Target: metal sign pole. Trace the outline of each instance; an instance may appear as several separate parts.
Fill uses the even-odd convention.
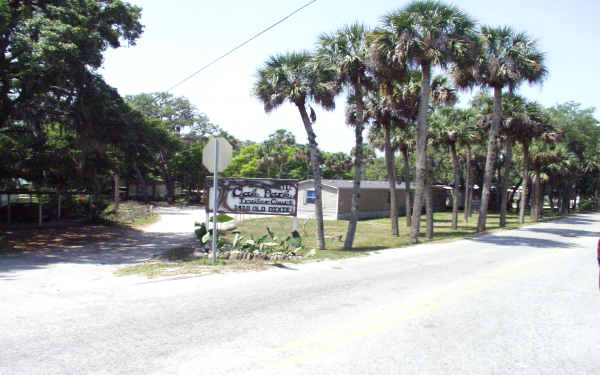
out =
[[[218,182],[218,153],[219,145],[218,138],[216,138],[215,145],[214,169],[213,182],[213,224],[212,247],[212,265],[216,264],[216,258],[217,236],[217,219],[218,213],[217,204],[218,200],[217,198],[218,192],[217,188]]]

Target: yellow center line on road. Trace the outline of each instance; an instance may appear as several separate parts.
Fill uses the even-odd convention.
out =
[[[384,313],[379,313],[369,317],[360,319],[323,333],[301,339],[272,350],[265,354],[252,359],[257,360],[261,358],[270,357],[295,349],[305,347],[309,344],[315,344],[319,346],[307,352],[300,354],[272,363],[268,367],[275,369],[299,363],[304,359],[315,356],[332,349],[340,347],[360,338],[379,332],[409,318],[413,317],[454,301],[492,285],[496,284],[536,267],[560,255],[567,254],[563,251],[556,251],[538,259],[521,263],[508,269],[489,276],[481,277],[474,281],[465,282],[465,285],[452,287]],[[444,297],[436,301],[439,296]],[[448,294],[455,289],[456,292]]]

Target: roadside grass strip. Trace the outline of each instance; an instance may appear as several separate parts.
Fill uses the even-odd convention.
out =
[[[490,286],[494,285],[530,270],[568,252],[561,250],[556,250],[549,254],[530,260],[525,261],[487,276],[482,276],[474,280],[469,280],[406,304],[400,306],[387,308],[385,312],[360,318],[330,330],[289,343],[252,358],[253,361],[259,361],[264,359],[285,356],[288,352],[300,350],[308,346],[319,345],[314,349],[276,361],[267,366],[272,369],[276,369],[301,363],[303,360],[315,357],[326,352],[343,346],[361,338],[380,332],[401,322],[473,294]]]

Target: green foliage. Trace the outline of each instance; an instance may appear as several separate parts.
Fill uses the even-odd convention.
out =
[[[219,214],[217,217],[217,223],[224,223],[229,222],[234,220],[232,217],[225,214]],[[210,216],[209,221],[212,222],[213,222],[213,216]]]
[[[596,209],[596,203],[594,200],[588,199],[587,200],[583,200],[580,205],[581,205],[581,209],[585,211],[590,211]]]
[[[208,232],[205,223],[195,223],[195,227],[197,227],[194,232],[198,240],[202,241],[202,243],[204,243],[203,239],[204,237]]]
[[[136,39],[141,35],[143,27],[139,22],[141,15],[141,9],[119,0],[109,0],[101,2],[93,0],[85,0],[73,2],[32,0],[33,1],[0,2],[0,67],[0,81],[10,86],[1,89],[0,106],[0,127],[4,126],[10,117],[23,115],[33,104],[35,110],[28,113],[43,110],[38,100],[48,100],[52,103],[52,98],[61,98],[75,86],[81,86],[85,78],[85,72],[98,69],[103,61],[102,54],[108,47],[117,48],[123,42],[134,44]]]
[[[236,233],[231,246],[231,250],[236,251],[249,252],[253,252],[257,251],[263,253],[268,253],[283,252],[293,254],[302,247],[302,239],[297,231],[292,232],[290,236],[283,238],[276,235],[267,227],[267,233],[255,240],[252,236],[248,239],[238,233]]]

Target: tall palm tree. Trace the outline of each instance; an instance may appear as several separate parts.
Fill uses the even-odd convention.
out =
[[[335,106],[334,98],[340,91],[340,86],[336,78],[335,71],[315,60],[309,52],[294,52],[270,57],[263,67],[258,70],[258,78],[254,86],[254,93],[264,105],[264,109],[267,113],[278,107],[286,101],[296,106],[302,119],[308,138],[311,154],[311,161],[315,186],[315,212],[317,231],[317,245],[319,249],[325,249],[325,236],[324,236],[320,165],[316,137],[313,128],[316,118],[315,110],[310,106],[311,102],[318,104],[326,110],[333,110]],[[307,110],[310,109],[310,116]]]
[[[390,34],[390,38],[394,43],[394,49],[389,53],[397,60],[405,61],[411,65],[420,67],[422,73],[421,82],[421,93],[417,118],[416,181],[415,197],[413,207],[413,220],[410,237],[411,243],[418,243],[420,217],[423,203],[423,192],[425,187],[426,169],[426,154],[427,120],[431,87],[431,69],[437,66],[444,68],[471,53],[471,46],[474,39],[474,23],[467,15],[457,8],[437,1],[428,0],[413,2],[401,9],[384,16],[383,29]]]
[[[456,82],[461,86],[479,85],[492,88],[494,92],[494,114],[492,123],[490,128],[479,219],[477,230],[480,232],[485,231],[490,191],[497,154],[497,147],[500,125],[502,121],[502,90],[507,87],[512,91],[521,84],[526,81],[530,83],[540,82],[545,76],[547,71],[544,65],[544,54],[538,50],[535,42],[523,33],[517,33],[508,27],[498,27],[482,26],[479,39],[482,53],[475,56],[475,60],[472,69],[458,69],[454,70]]]
[[[359,214],[360,188],[363,139],[363,131],[366,120],[364,105],[364,97],[366,93],[373,85],[372,77],[368,74],[367,59],[368,61],[367,28],[359,24],[354,24],[344,27],[334,33],[321,35],[319,39],[318,58],[336,71],[339,82],[347,86],[348,92],[348,104],[355,104],[356,108],[354,118],[349,124],[354,125],[355,135],[355,155],[351,215],[344,243],[344,249],[351,249],[354,241]]]
[[[452,229],[456,230],[458,226],[458,215],[460,175],[459,159],[457,149],[459,144],[469,143],[472,138],[473,130],[471,124],[468,120],[468,111],[463,109],[453,108],[448,107],[446,108],[438,108],[431,117],[432,130],[436,139],[439,144],[447,146],[450,152],[450,157],[453,168],[452,211],[452,221],[451,223]],[[468,175],[465,180],[469,180]]]
[[[399,131],[401,127],[406,127],[406,123],[396,117],[394,112],[385,103],[385,98],[374,93],[369,96],[366,104],[369,117],[372,121],[368,136],[369,142],[374,148],[384,151],[384,155],[389,186],[390,204],[390,215],[392,236],[399,236],[398,215],[399,217],[396,187],[397,181],[397,177],[394,156],[404,141]],[[409,185],[407,185],[405,191],[405,196],[410,197]]]
[[[502,119],[499,131],[499,138],[503,151],[502,167],[503,171],[500,175],[498,192],[500,197],[500,227],[505,227],[508,202],[507,192],[510,174],[512,170],[513,146],[521,130],[527,130],[527,124],[529,124],[529,119],[526,112],[526,99],[520,96],[512,93],[504,93],[502,96]],[[491,128],[494,118],[494,98],[482,93],[473,100],[482,112],[481,122],[483,127],[488,130]]]
[[[545,132],[549,130],[549,120],[545,115],[542,107],[534,102],[526,103],[525,113],[514,119],[515,137],[522,145],[523,150],[522,179],[522,191],[519,210],[519,223],[525,223],[525,209],[527,205],[529,178],[530,152],[530,146],[533,140],[540,136]]]

